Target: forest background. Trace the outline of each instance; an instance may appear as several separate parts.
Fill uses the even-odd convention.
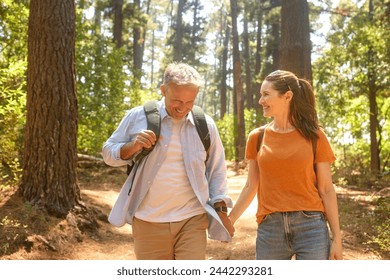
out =
[[[45,195],[45,187],[38,187],[38,191],[30,191],[43,181],[53,189],[48,161],[38,159],[34,162],[28,162],[32,157],[28,149],[41,150],[39,146],[28,145],[34,136],[44,138],[45,132],[33,134],[34,125],[28,122],[28,112],[65,110],[71,112],[76,124],[77,144],[75,148],[79,158],[100,158],[102,144],[111,134],[128,109],[142,104],[147,100],[160,98],[158,89],[162,80],[162,71],[169,62],[182,61],[194,66],[203,76],[205,83],[196,101],[216,121],[224,145],[227,160],[235,162],[237,168],[244,159],[245,139],[251,130],[266,122],[258,105],[260,83],[267,74],[276,69],[290,70],[311,81],[315,90],[319,119],[327,134],[338,159],[333,167],[336,185],[364,188],[378,195],[375,203],[378,217],[387,217],[376,225],[376,235],[372,239],[385,253],[390,251],[389,193],[390,169],[390,70],[390,0],[311,0],[248,0],[244,1],[190,0],[95,0],[62,1],[75,5],[74,66],[76,103],[42,103],[26,102],[33,91],[28,85],[28,72],[35,64],[37,82],[41,77],[50,78],[54,68],[44,67],[47,60],[40,63],[27,57],[32,56],[33,36],[44,37],[56,28],[32,19],[32,8],[36,1],[2,0],[0,6],[0,198],[22,186],[24,198],[33,205],[40,204],[50,213],[63,214],[75,205],[69,195],[77,196],[77,182],[74,194],[61,191],[59,201],[66,199],[70,203],[61,203],[57,208]],[[48,126],[60,120],[37,113],[35,118]],[[42,1],[41,12],[49,16],[55,2]],[[48,102],[56,91],[43,87],[40,91]],[[42,179],[35,179],[31,174],[42,169],[46,170]],[[54,42],[51,48],[55,51],[66,46]],[[59,138],[67,138],[68,134],[57,133]],[[66,29],[57,38],[68,35]],[[66,173],[66,169],[62,168],[55,171]]]

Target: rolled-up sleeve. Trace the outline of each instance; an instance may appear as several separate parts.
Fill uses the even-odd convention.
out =
[[[133,141],[139,131],[146,127],[146,121],[143,115],[143,111],[142,107],[136,107],[127,112],[127,113],[121,121],[117,128],[113,133],[103,145],[102,152],[103,159],[106,164],[112,166],[121,166],[129,164],[132,165],[134,156],[126,160],[121,159],[120,154],[121,147],[127,143]]]

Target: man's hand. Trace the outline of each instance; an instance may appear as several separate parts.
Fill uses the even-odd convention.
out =
[[[133,142],[134,146],[140,149],[144,148],[145,149],[150,149],[156,142],[156,136],[154,132],[150,130],[141,130],[137,135],[134,141]]]
[[[235,230],[226,212],[217,211],[217,213],[219,216],[223,224],[228,231],[231,237],[235,236],[234,235]],[[214,208],[225,207],[226,207],[226,203],[223,201],[219,201],[214,204]]]
[[[120,154],[121,159],[127,160],[128,159],[132,156],[139,151],[143,149],[150,149],[156,142],[156,136],[154,132],[150,130],[141,130],[137,135],[134,141],[126,143],[126,144],[121,147]]]
[[[232,224],[226,213],[218,212],[217,212],[223,224],[228,231],[231,237],[235,236],[234,235],[235,229]]]

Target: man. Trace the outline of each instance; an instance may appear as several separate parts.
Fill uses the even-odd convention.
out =
[[[172,63],[165,69],[163,86],[159,87],[164,98],[157,103],[161,121],[161,130],[159,140],[152,131],[146,129],[147,123],[142,106],[134,108],[125,116],[116,130],[103,146],[103,158],[108,165],[117,166],[132,164],[136,165],[126,181],[118,199],[126,202],[114,208],[110,215],[111,219],[115,219],[117,209],[132,226],[136,259],[175,259],[179,260],[192,259],[205,259],[206,243],[206,229],[208,228],[209,238],[224,241],[230,241],[234,231],[226,212],[226,207],[232,207],[232,201],[227,194],[227,184],[224,151],[215,122],[208,115],[206,118],[211,140],[209,156],[206,162],[206,152],[197,132],[191,111],[202,82],[199,73],[192,67],[183,63]],[[134,163],[134,159],[141,150],[150,148],[155,145],[153,151],[139,163]]]

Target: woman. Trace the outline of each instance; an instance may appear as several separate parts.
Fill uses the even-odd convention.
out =
[[[258,200],[258,208],[256,216],[258,225],[256,244],[256,259],[266,259],[279,260],[290,259],[295,255],[296,259],[318,260],[325,259],[342,259],[342,245],[338,214],[337,198],[332,181],[331,164],[336,159],[324,133],[319,127],[315,106],[315,98],[311,85],[306,81],[298,78],[291,72],[278,70],[268,75],[263,82],[261,87],[259,104],[263,107],[263,116],[274,119],[263,130],[263,136],[258,153],[259,128],[252,131],[247,138],[246,157],[249,162],[249,170],[246,184],[229,216],[233,224],[237,220],[249,205],[257,193]],[[329,224],[332,234],[332,240],[330,240],[327,223]]]

